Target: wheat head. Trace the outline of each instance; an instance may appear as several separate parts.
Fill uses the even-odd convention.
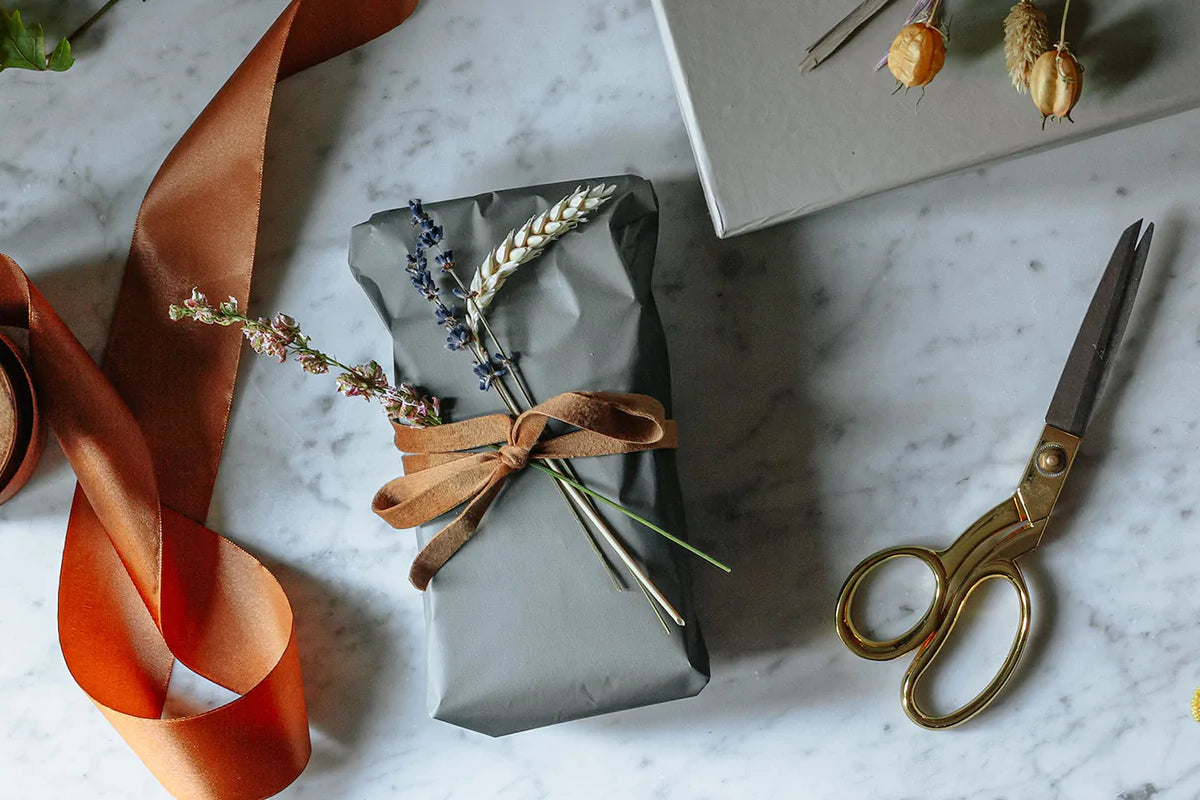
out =
[[[1050,43],[1047,16],[1029,0],[1020,0],[1010,11],[1004,22],[1004,38],[1006,66],[1010,75],[1013,85],[1019,93],[1023,93],[1028,89],[1030,69],[1039,56],[1050,48]]]
[[[582,186],[546,210],[530,219],[520,227],[509,232],[502,243],[489,252],[472,277],[470,289],[474,302],[468,303],[468,324],[474,332],[479,330],[481,311],[490,306],[500,288],[517,268],[539,256],[549,244],[587,220],[587,214],[607,202],[612,196],[617,186]]]

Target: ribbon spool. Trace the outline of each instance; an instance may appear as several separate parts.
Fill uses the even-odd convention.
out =
[[[42,443],[41,428],[32,381],[18,347],[8,338],[0,333],[0,505],[12,498],[25,484],[33,472],[41,455]]]

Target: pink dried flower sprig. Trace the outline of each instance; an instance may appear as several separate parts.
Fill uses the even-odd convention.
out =
[[[442,424],[439,398],[420,395],[412,385],[405,382],[391,386],[384,370],[377,362],[349,366],[314,348],[296,320],[284,314],[276,314],[273,319],[261,318],[253,319],[241,313],[237,300],[232,297],[214,307],[199,289],[193,289],[192,295],[180,305],[170,305],[169,316],[174,321],[190,319],[200,323],[224,326],[239,325],[252,350],[275,358],[282,364],[291,353],[304,371],[311,374],[326,374],[331,367],[342,370],[336,379],[338,391],[348,397],[361,397],[379,400],[390,420],[413,427],[426,427]]]

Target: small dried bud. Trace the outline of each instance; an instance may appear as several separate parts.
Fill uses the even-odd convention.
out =
[[[1004,43],[1006,66],[1014,87],[1020,93],[1024,93],[1028,88],[1030,71],[1037,58],[1050,47],[1050,43],[1047,16],[1029,0],[1022,0],[1011,8],[1004,22]]]
[[[312,374],[325,374],[328,370],[328,363],[325,355],[318,352],[303,352],[296,357],[303,371]]]
[[[270,326],[272,330],[284,344],[291,344],[296,338],[299,333],[299,326],[293,318],[279,312],[271,321]]]
[[[927,21],[906,25],[895,38],[888,53],[887,66],[897,81],[907,88],[923,87],[933,79],[943,66],[946,52],[944,35],[936,26]]]
[[[1069,115],[1081,96],[1083,69],[1065,44],[1061,44],[1042,54],[1034,64],[1030,72],[1029,87],[1031,98],[1043,116],[1043,128],[1047,119],[1056,118],[1060,123],[1063,118],[1073,121]]]

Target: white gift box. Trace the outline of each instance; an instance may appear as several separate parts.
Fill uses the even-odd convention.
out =
[[[950,23],[946,63],[921,99],[921,89],[893,94],[896,84],[888,70],[873,71],[911,10],[911,0],[894,0],[829,59],[809,73],[800,71],[806,49],[858,4],[853,0],[653,0],[682,110],[717,233],[726,237],[762,228],[856,198],[1037,149],[1051,147],[1200,106],[1200,4],[1193,0],[1073,2],[1066,39],[1085,70],[1082,97],[1069,122],[1043,124],[1030,98],[1013,90],[1003,60],[1003,20],[1014,0],[943,0],[944,18]],[[1052,43],[1057,43],[1063,0],[1036,0],[1049,17]],[[1093,170],[1102,175],[1106,164],[1096,163]],[[1113,150],[1112,160],[1126,154]]]

